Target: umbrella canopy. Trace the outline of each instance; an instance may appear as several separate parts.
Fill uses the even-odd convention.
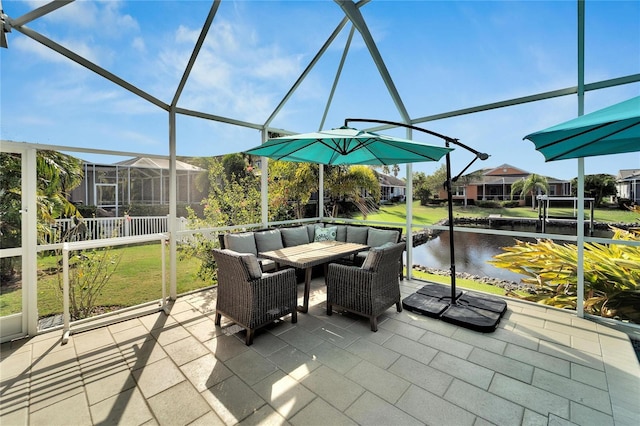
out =
[[[317,132],[293,135],[270,139],[260,146],[245,151],[245,153],[284,161],[317,163],[328,165],[386,165],[410,163],[429,161],[438,161],[445,155],[454,149],[418,143],[410,140],[397,138],[359,130],[344,126],[340,128]]]
[[[548,161],[640,151],[640,96],[628,100],[557,125],[525,136],[524,139],[529,139],[544,156],[547,162]]]

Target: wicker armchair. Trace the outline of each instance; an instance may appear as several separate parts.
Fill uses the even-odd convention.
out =
[[[402,312],[399,284],[399,268],[403,265],[400,261],[406,243],[398,243],[389,246],[371,249],[362,267],[352,266],[333,263],[329,265],[326,279],[327,289],[327,315],[332,315],[334,304],[346,310],[370,318],[371,331],[377,331],[377,317],[394,304],[398,312]]]
[[[297,323],[297,281],[294,269],[289,268],[273,273],[262,273],[254,255],[237,253],[230,250],[222,250],[214,249],[213,254],[217,264],[218,282],[216,307],[215,324],[219,326],[222,314],[246,329],[246,345],[252,345],[255,330],[291,313],[291,323]],[[258,268],[256,272],[251,262],[255,262]]]

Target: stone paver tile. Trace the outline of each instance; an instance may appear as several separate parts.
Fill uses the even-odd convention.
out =
[[[520,324],[523,325],[531,325],[539,328],[543,328],[545,324],[544,316],[528,312],[513,312],[507,311],[501,321],[502,322],[515,324],[516,326]]]
[[[388,371],[399,376],[428,391],[439,396],[443,396],[453,379],[453,377],[441,371],[402,355],[388,370]]]
[[[639,417],[640,419],[640,410],[638,407],[637,403],[632,406],[626,404],[623,406],[618,405],[614,403],[612,405],[614,420],[617,425],[626,425],[635,426]]]
[[[356,333],[352,332],[350,328],[342,328],[329,323],[327,323],[314,331],[313,334],[341,348],[345,348],[351,344],[359,338]]]
[[[508,344],[506,349],[504,355],[515,360],[540,368],[545,369],[551,372],[565,376],[570,378],[570,362],[556,357],[533,350],[528,349],[516,345]]]
[[[558,416],[554,414],[550,414],[548,418],[548,426],[580,426],[564,418]]]
[[[412,385],[395,405],[402,410],[426,424],[460,426],[473,425],[476,418],[475,415],[439,397],[416,386]]]
[[[243,420],[266,404],[265,401],[249,387],[236,376],[232,377],[212,387],[205,390],[201,394],[221,419],[227,424],[235,424]]]
[[[193,336],[201,342],[205,342],[216,337],[221,334],[221,330],[215,326],[214,320],[208,317],[203,320],[196,323],[188,324],[185,325],[186,330],[190,332]]]
[[[494,371],[530,384],[533,376],[534,367],[528,364],[491,352],[479,348],[475,348],[467,359],[469,361]]]
[[[89,331],[73,335],[77,354],[81,354],[107,346],[114,346],[115,342],[108,328],[104,327]]]
[[[289,425],[290,423],[269,405],[265,405],[238,424],[242,426],[274,426]],[[202,423],[202,426],[208,426],[213,423]],[[190,426],[197,426],[193,422]]]
[[[137,369],[160,360],[168,357],[167,353],[162,348],[160,344],[156,340],[149,336],[148,338],[143,338],[139,340],[131,342],[131,341],[121,346],[119,346],[122,354],[130,369]]]
[[[0,410],[0,425],[28,425],[28,409],[26,405],[22,407],[12,407],[8,409],[4,409]]]
[[[143,397],[137,388],[133,388],[123,391],[123,392],[90,406],[91,413],[94,424],[113,425],[117,424],[128,425],[141,424],[154,419]]]
[[[14,352],[10,354],[5,354],[0,361],[0,380],[5,380],[19,376],[28,376],[30,372],[32,362],[30,354],[30,351],[22,351],[20,352]]]
[[[1,396],[0,401],[0,424],[8,425],[17,424],[27,424],[26,420],[27,418],[29,403],[29,392],[30,382],[27,376],[23,375],[0,381]],[[24,422],[19,421],[24,418]]]
[[[583,339],[590,340],[597,344],[599,340],[597,332],[594,330],[588,330],[568,324],[562,324],[557,322],[551,321],[546,321],[545,326],[547,329],[560,332],[574,337],[578,337]]]
[[[292,425],[303,426],[325,426],[329,425],[336,426],[354,426],[357,424],[351,419],[322,399],[320,398],[316,398],[308,405],[289,420]]]
[[[548,422],[548,418],[546,415],[542,415],[526,408],[523,417],[522,426],[547,426]]]
[[[177,322],[185,327],[195,324],[198,322],[208,319],[204,314],[200,312],[192,306],[188,305],[188,309],[178,313],[171,313],[171,315]]]
[[[366,340],[373,343],[380,345],[384,344],[394,333],[379,327],[377,332],[371,332],[370,328],[357,326],[352,326],[348,328],[350,331],[359,337],[359,340]]]
[[[204,415],[189,424],[189,426],[224,426],[225,424],[223,420],[218,417],[214,411],[210,410]],[[277,423],[271,423],[274,424],[279,424]],[[268,422],[264,424],[269,424]]]
[[[612,416],[606,414],[581,404],[571,401],[570,404],[570,420],[574,423],[581,425],[587,425],[591,424],[601,426],[614,426],[614,420]],[[639,416],[636,420],[640,420]]]
[[[196,389],[200,392],[221,382],[233,376],[233,372],[226,367],[223,362],[219,360],[212,354],[208,354],[183,365],[179,367],[183,373]]]
[[[415,327],[430,331],[446,336],[452,336],[456,331],[459,327],[456,326],[437,319],[409,312],[405,310],[406,314],[411,320],[407,323]]]
[[[113,334],[125,331],[129,329],[138,327],[143,325],[138,318],[134,318],[115,323],[107,326],[108,330]]]
[[[607,414],[612,414],[609,393],[583,383],[577,382],[570,379],[552,374],[544,370],[536,369],[533,379],[532,384],[537,387],[555,393],[571,400],[591,407]],[[567,416],[558,415],[567,418]]]
[[[594,342],[593,340],[580,338],[581,337],[571,336],[571,344],[570,346],[574,349],[592,354],[598,357],[602,357],[602,351],[599,342]]]
[[[160,425],[186,425],[202,416],[211,410],[210,406],[204,399],[193,387],[188,381],[184,381],[155,395],[147,400],[147,401]]]
[[[384,347],[397,352],[420,362],[427,363],[434,358],[438,351],[422,344],[398,335],[394,335],[383,344]]]
[[[155,329],[151,331],[151,335],[163,346],[167,345],[190,336],[189,332],[185,328],[178,324],[174,324],[163,328]]]
[[[31,377],[38,377],[42,375],[48,375],[58,371],[63,371],[78,365],[75,349],[73,345],[57,351],[49,353],[45,356],[41,356],[32,360],[31,373]]]
[[[363,361],[348,372],[346,377],[359,384],[371,392],[392,404],[394,404],[410,386],[410,382],[396,376],[392,373],[386,370],[376,366],[366,361]]]
[[[77,366],[73,366],[66,369],[60,369],[54,372],[50,372],[44,371],[36,377],[32,377],[30,383],[29,407],[30,413],[55,404],[78,394],[84,394],[84,388],[80,370]]]
[[[504,328],[498,327],[492,334],[493,338],[500,340],[504,342],[516,345],[532,350],[537,351],[539,344],[539,338],[526,334],[526,330],[508,330]]]
[[[507,400],[496,395],[457,379],[455,379],[450,387],[445,394],[444,398],[462,408],[478,416],[495,424],[511,425],[520,424],[523,418],[524,412],[523,407]]]
[[[490,392],[497,396],[513,402],[544,415],[552,413],[564,418],[569,418],[569,400],[562,396],[562,393],[554,393],[532,385],[527,384],[499,374],[497,374],[489,390]]]
[[[379,324],[379,327],[411,340],[416,341],[420,339],[425,333],[425,329],[394,319],[390,319],[383,324]]]
[[[397,360],[400,358],[400,354],[366,339],[358,339],[346,348],[346,350],[363,359],[368,361],[377,366],[386,369],[390,366]]]
[[[607,377],[605,373],[601,371],[592,369],[581,365],[571,363],[571,379],[576,381],[590,385],[606,391],[608,390]]]
[[[266,357],[289,345],[281,339],[277,335],[270,333],[264,333],[258,337],[260,338],[256,338],[251,346],[251,349],[257,352],[261,355]]]
[[[226,366],[248,384],[253,385],[273,373],[277,369],[276,365],[253,350],[249,350],[244,352],[237,356],[225,362]]]
[[[569,347],[571,346],[571,336],[567,334],[542,327],[538,327],[528,324],[524,325],[522,324],[518,324],[513,331],[519,333],[536,338],[540,340],[546,341]]]
[[[68,349],[74,347],[75,336],[72,335],[69,339],[68,343],[63,345],[61,337],[59,333],[51,333],[47,333],[34,337],[31,341],[31,357],[34,362],[44,355],[49,356],[51,353]]]
[[[285,418],[290,418],[312,401],[316,396],[306,388],[291,377],[281,371],[277,371],[264,379],[252,387],[263,399],[281,415]]]
[[[301,380],[302,384],[309,389],[341,411],[343,411],[349,406],[364,392],[364,388],[324,365],[311,373]]]
[[[492,370],[462,359],[456,357],[440,351],[429,364],[432,367],[466,382],[482,388],[483,389],[488,389],[494,374]]]
[[[483,349],[494,353],[503,354],[506,347],[507,343],[502,340],[494,338],[492,333],[480,333],[463,328],[458,327],[451,337],[474,347]],[[462,355],[460,354],[456,356],[462,357]]]
[[[357,365],[361,360],[359,357],[330,343],[325,342],[308,351],[308,354],[312,356],[321,363],[343,374],[345,373]]]
[[[314,370],[322,365],[319,361],[312,356],[291,346],[287,346],[272,354],[268,359],[284,371],[295,379],[298,380],[307,375]]]
[[[418,341],[418,342],[430,347],[456,356],[462,358],[467,358],[473,348],[473,346],[450,337],[444,336],[433,332],[427,331]]]
[[[126,347],[133,343],[146,338],[153,339],[149,331],[141,324],[132,327],[121,330],[112,334],[113,338],[118,345]]]
[[[134,377],[145,398],[149,398],[185,380],[184,376],[177,366],[168,358],[164,358],[154,363],[147,365],[142,368],[133,371]]]
[[[64,398],[54,404],[48,405],[44,408],[31,412],[29,419],[29,425],[33,426],[44,425],[48,426],[53,425],[89,425],[92,423],[89,408],[84,393],[74,395]]]
[[[149,331],[171,326],[172,325],[176,325],[177,323],[173,317],[168,316],[162,312],[158,312],[153,314],[144,316],[139,318],[140,321],[143,325]]]
[[[324,342],[326,341],[301,327],[295,327],[277,336],[292,346],[303,351],[308,352]],[[299,315],[299,317],[303,317],[306,315]]]
[[[244,342],[232,336],[222,334],[214,338],[203,343],[208,349],[212,353],[221,361],[225,361],[234,357],[246,351],[250,350],[248,346],[246,346]]]
[[[179,366],[198,358],[209,353],[208,348],[201,344],[196,338],[190,336],[186,338],[164,346],[162,347],[174,361]]]
[[[131,388],[135,386],[135,382],[131,373],[123,360],[121,368],[114,368],[105,374],[98,374],[88,377],[84,377],[85,390],[89,401],[91,405]]]
[[[348,408],[344,413],[361,425],[422,425],[423,423],[395,406],[373,394],[369,392],[366,392]]]

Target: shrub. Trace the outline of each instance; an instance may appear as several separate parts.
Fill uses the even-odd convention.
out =
[[[584,258],[584,308],[587,313],[640,323],[640,248],[631,246],[614,244],[585,243]],[[522,281],[535,286],[537,293],[521,298],[557,307],[575,309],[577,298],[577,246],[569,244],[556,244],[550,240],[539,240],[534,243],[517,241],[515,246],[503,248],[505,252],[494,256],[494,260],[488,262],[497,267],[504,268],[526,276]],[[640,241],[640,231],[627,231],[612,227],[614,233],[613,240],[627,240]],[[515,294],[509,294],[514,297],[522,297]]]
[[[477,207],[486,208],[496,208],[496,209],[501,207],[500,203],[495,201],[489,200],[479,200],[475,203]]]
[[[502,207],[507,208],[514,208],[519,207],[519,201],[516,201],[512,200],[510,201],[505,201],[501,203]]]

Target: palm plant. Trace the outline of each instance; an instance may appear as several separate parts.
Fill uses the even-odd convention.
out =
[[[614,317],[640,323],[640,249],[634,246],[614,244],[585,243],[584,258],[584,304],[585,312],[606,317]],[[570,244],[557,244],[550,240],[539,240],[534,243],[516,241],[516,246],[503,248],[505,252],[494,256],[494,260],[488,262],[496,266],[527,276],[521,282],[532,285],[535,289],[534,294],[522,297],[514,293],[509,295],[557,307],[575,309],[577,298],[577,246]],[[623,240],[640,241],[640,230],[625,230],[614,228],[613,240]]]
[[[331,216],[337,218],[339,202],[341,200],[352,200],[361,210],[365,218],[368,211],[362,209],[362,191],[364,190],[370,194],[376,203],[380,198],[380,184],[374,172],[369,167],[363,166],[335,166],[329,168],[326,176],[325,185],[325,189],[332,201],[332,209]]]
[[[546,177],[536,174],[531,174],[525,179],[514,182],[511,186],[511,199],[513,199],[514,195],[520,193],[524,197],[530,193],[532,197],[532,208],[535,208],[535,198],[536,192],[549,193],[549,185]]]

